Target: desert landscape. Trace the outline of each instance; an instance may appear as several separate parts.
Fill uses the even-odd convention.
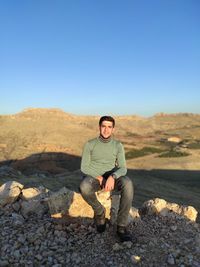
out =
[[[134,206],[138,206],[145,201],[154,197],[160,197],[172,202],[193,206],[200,212],[200,115],[187,113],[169,114],[160,113],[148,118],[134,115],[132,116],[114,116],[116,120],[115,138],[120,140],[124,144],[127,162],[128,174],[133,181],[135,188]],[[15,180],[20,182],[26,186],[36,186],[42,185],[51,190],[55,191],[65,186],[70,189],[77,191],[81,179],[80,164],[82,149],[85,142],[89,139],[99,135],[98,124],[99,116],[83,116],[67,113],[59,109],[29,108],[17,114],[5,115],[0,115],[0,183],[1,185],[9,180]]]
[[[133,205],[129,213],[129,223],[128,227],[132,237],[132,241],[122,243],[117,240],[116,233],[116,219],[119,203],[119,195],[101,191],[97,193],[100,200],[106,208],[107,224],[106,231],[101,234],[97,234],[93,218],[93,212],[91,208],[82,198],[78,191],[81,179],[80,164],[83,145],[88,139],[98,136],[98,116],[82,116],[66,113],[59,109],[41,109],[31,108],[16,114],[0,116],[0,230],[0,266],[52,266],[56,267],[73,266],[100,266],[125,267],[130,266],[152,267],[185,266],[200,267],[200,229],[199,225],[200,195],[200,114],[157,114],[153,117],[145,118],[137,116],[116,116],[116,125],[115,138],[119,139],[124,145],[126,154],[128,173],[134,184],[135,190]]]

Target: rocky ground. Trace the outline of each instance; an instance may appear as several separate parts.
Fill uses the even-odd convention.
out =
[[[177,216],[166,217],[151,215],[144,216],[129,225],[129,229],[133,235],[137,238],[137,243],[128,242],[120,243],[115,234],[115,226],[111,226],[107,225],[106,231],[102,234],[97,234],[95,228],[91,219],[76,220],[70,223],[66,221],[59,221],[51,218],[49,214],[46,214],[42,217],[34,216],[24,219],[21,215],[14,212],[9,205],[0,210],[0,214],[1,218],[0,223],[0,266],[52,266],[56,267],[67,266],[108,266],[117,267],[122,266],[144,266],[151,267],[178,266],[182,267],[187,266],[200,267],[200,225],[196,223]]]

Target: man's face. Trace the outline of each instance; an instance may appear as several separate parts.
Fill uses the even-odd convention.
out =
[[[104,138],[106,139],[110,137],[114,131],[113,123],[109,121],[103,121],[99,127],[100,131],[100,135]]]

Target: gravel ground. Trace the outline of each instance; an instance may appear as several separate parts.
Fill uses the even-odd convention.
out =
[[[27,219],[7,208],[0,210],[0,266],[51,266],[55,267],[70,266],[110,266],[114,267],[143,266],[151,267],[178,266],[182,267],[187,266],[200,267],[200,225],[177,216],[172,217],[148,216],[144,216],[139,220],[129,225],[129,229],[132,235],[137,238],[137,243],[128,242],[120,243],[115,233],[115,226],[107,224],[107,228],[105,232],[101,234],[97,234],[92,220],[88,219],[76,220],[72,222],[64,222],[56,221],[47,214],[40,218],[35,216],[31,216]]]

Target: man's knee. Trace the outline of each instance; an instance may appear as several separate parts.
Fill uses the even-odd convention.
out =
[[[89,182],[85,179],[83,179],[82,182],[81,182],[79,187],[81,194],[85,195],[86,194],[87,195],[91,190],[91,186]]]
[[[86,176],[82,181],[80,184],[79,189],[80,189],[80,193],[83,195],[87,195],[90,194],[95,191],[94,189],[95,183],[95,181],[96,183],[95,178],[88,176]]]
[[[133,192],[134,190],[133,183],[131,179],[127,176],[123,176],[118,179],[120,179],[122,190],[123,188],[127,191]]]

